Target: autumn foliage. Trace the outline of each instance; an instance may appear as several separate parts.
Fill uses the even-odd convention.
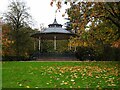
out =
[[[70,5],[71,7],[66,10],[66,14],[68,15],[67,29],[69,30],[70,29],[78,35],[78,37],[72,38],[71,39],[70,44],[74,47],[86,47],[90,48],[92,47],[99,57],[102,54],[101,58],[102,57],[104,56],[105,48],[110,47],[114,47],[118,48],[118,50],[117,52],[119,52],[119,47],[120,31],[120,10],[119,12],[120,3],[118,2],[86,2],[74,1],[74,2],[70,0],[69,1],[65,0],[66,1],[61,1],[61,3],[65,2],[65,4],[70,3]],[[115,56],[113,55],[117,53],[113,53],[111,51],[111,56]],[[58,3],[58,1],[56,0],[53,2]],[[115,52],[116,52],[116,50],[114,51]],[[118,53],[118,54],[119,55],[120,53]],[[111,50],[113,51],[113,49]]]
[[[11,49],[13,48],[11,48],[14,43],[14,39],[13,41],[10,37],[10,26],[6,24],[5,23],[2,27],[2,50],[3,48],[2,53],[3,57],[5,55],[14,55],[14,51]]]

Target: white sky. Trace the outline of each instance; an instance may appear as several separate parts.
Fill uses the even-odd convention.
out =
[[[40,29],[39,28],[41,23],[43,23],[47,28],[47,25],[53,23],[55,16],[56,5],[55,4],[52,8],[50,5],[50,1],[52,0],[21,0],[26,2],[26,6],[29,7],[30,7],[29,13],[32,15],[34,26],[32,27]],[[10,1],[13,1],[11,0],[0,0],[0,18],[2,14],[3,13],[7,11],[7,8],[10,3]],[[65,8],[69,7],[65,5],[63,5],[61,11],[62,12],[57,12],[56,18],[58,23],[62,24],[63,25],[66,21],[64,18],[66,17],[62,17],[62,15],[64,12]],[[67,18],[67,15],[66,16]]]

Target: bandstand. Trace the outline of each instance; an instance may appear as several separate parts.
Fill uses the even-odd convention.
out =
[[[53,43],[55,52],[57,49],[57,40],[67,40],[71,38],[69,37],[74,37],[77,35],[75,33],[70,30],[65,30],[67,29],[62,28],[62,25],[57,23],[57,22],[56,18],[55,18],[53,23],[48,25],[49,27],[45,29],[42,31],[32,34],[31,37],[36,38],[39,40],[38,50],[41,51],[41,40],[53,40],[54,42]],[[71,45],[70,46],[71,48]]]

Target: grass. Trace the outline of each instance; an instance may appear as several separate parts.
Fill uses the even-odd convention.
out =
[[[2,71],[3,69],[2,76],[3,74],[2,80],[3,78],[2,87],[5,88],[120,88],[119,84],[120,78],[120,76],[118,68],[119,64],[118,62],[3,62],[2,65]]]

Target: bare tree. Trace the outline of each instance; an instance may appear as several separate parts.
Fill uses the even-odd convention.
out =
[[[20,48],[19,50],[19,44],[20,40],[19,42],[20,35],[19,37],[19,31],[24,27],[29,25],[30,19],[31,17],[29,13],[28,12],[29,8],[27,7],[26,6],[25,2],[21,2],[17,0],[16,1],[12,1],[8,7],[8,10],[5,14],[6,19],[5,17],[6,21],[7,19],[7,24],[8,22],[11,26],[14,33],[15,45],[16,55],[19,56],[20,55],[19,52]]]

